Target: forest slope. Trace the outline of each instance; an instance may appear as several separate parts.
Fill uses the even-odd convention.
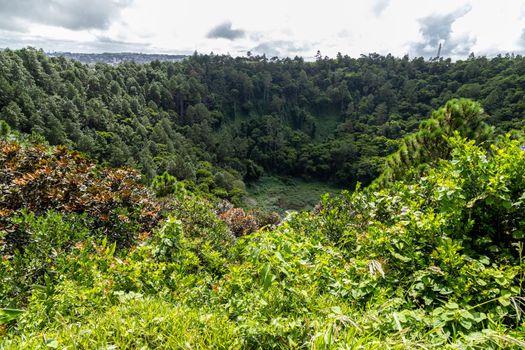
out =
[[[341,54],[334,59],[320,58],[314,62],[305,62],[302,58],[269,59],[264,56],[238,57],[196,54],[180,62],[125,63],[114,66],[99,64],[89,66],[61,57],[49,58],[43,52],[30,49],[0,51],[0,117],[13,128],[25,133],[43,135],[52,145],[63,144],[113,166],[131,165],[139,169],[148,181],[166,172],[193,188],[239,203],[245,187],[244,182],[256,179],[264,174],[310,178],[337,183],[341,186],[352,187],[356,182],[369,183],[381,172],[382,158],[396,150],[398,139],[417,128],[420,120],[451,98],[466,97],[481,101],[490,117],[487,122],[505,131],[522,127],[525,110],[525,58],[520,56],[472,57],[464,61],[411,59],[372,54],[355,59]]]

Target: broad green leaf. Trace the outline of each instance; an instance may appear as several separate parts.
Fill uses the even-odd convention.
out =
[[[23,310],[7,308],[3,308],[5,309],[0,309],[0,325],[5,324],[11,321],[16,319],[18,317],[24,312]]]

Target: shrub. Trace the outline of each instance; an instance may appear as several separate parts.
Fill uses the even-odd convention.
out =
[[[49,148],[41,145],[23,145],[16,141],[0,141],[0,229],[11,231],[9,218],[18,210],[23,209],[37,213],[43,213],[50,209],[66,213],[85,213],[92,218],[93,229],[101,229],[112,240],[117,242],[120,246],[129,245],[133,240],[137,232],[151,231],[161,217],[161,208],[150,192],[140,183],[141,179],[139,173],[129,168],[114,169],[102,167],[97,167],[96,163],[87,159],[80,152],[70,151],[61,146]],[[9,233],[6,238],[7,245],[13,247],[21,247]]]
[[[164,197],[170,195],[174,195],[177,197],[183,197],[185,192],[184,185],[180,182],[173,176],[166,172],[162,173],[164,174],[158,176],[154,178],[151,186],[157,197]]]
[[[256,218],[252,215],[246,214],[242,208],[233,208],[219,215],[219,218],[225,222],[228,226],[233,234],[238,237],[256,231],[258,227]]]
[[[0,305],[20,302],[25,299],[34,285],[45,285],[50,283],[59,272],[61,262],[65,262],[65,256],[75,245],[90,236],[89,229],[85,226],[86,218],[73,214],[64,215],[51,211],[39,216],[23,210],[20,214],[11,217],[12,226],[11,236],[16,238],[19,248],[12,251],[7,251],[6,246],[0,246],[0,255],[4,256],[0,264]]]

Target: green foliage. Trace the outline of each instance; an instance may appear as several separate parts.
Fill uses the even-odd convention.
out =
[[[165,171],[163,174],[158,176],[154,178],[151,186],[157,197],[164,197],[168,195],[174,195],[178,197],[184,196],[185,189],[182,183],[178,182],[176,178]]]
[[[199,184],[200,190],[237,202],[244,186],[236,186],[235,191],[220,183],[220,173],[238,182],[255,180],[264,174],[297,177],[310,177],[351,187],[358,182],[368,184],[382,172],[381,158],[397,150],[397,140],[416,130],[420,121],[451,98],[473,98],[481,102],[490,115],[485,122],[506,131],[523,127],[522,116],[525,112],[522,70],[524,56],[470,58],[464,61],[410,59],[372,54],[354,59],[348,56],[307,62],[300,58],[268,60],[264,55],[241,58],[213,55],[194,55],[180,62],[154,62],[144,65],[129,62],[113,66],[102,64],[88,66],[59,57],[49,58],[42,52],[29,48],[18,50],[4,50],[0,54],[0,118],[16,130],[28,134],[42,135],[52,144],[63,144],[113,166],[131,165],[138,168],[149,182],[166,172],[180,181],[194,181],[202,160],[211,164],[211,178],[219,180],[215,185],[208,183],[210,178]]]
[[[158,240],[155,249],[153,253],[158,259],[165,260],[173,260],[177,254],[183,249],[181,240],[183,239],[183,234],[182,223],[176,219],[169,217],[164,225],[155,236],[155,239]]]
[[[23,310],[15,309],[3,308],[5,309],[0,309],[0,325],[2,325],[6,324],[11,321],[15,320],[17,318],[24,312]]]
[[[6,230],[9,234],[5,237],[8,251],[24,248],[25,232],[17,228],[17,224],[9,219],[22,209],[37,213],[44,213],[50,209],[66,213],[87,213],[90,217],[90,227],[94,230],[99,231],[121,246],[130,245],[137,237],[135,232],[151,231],[161,217],[161,208],[152,195],[140,182],[140,175],[134,170],[127,168],[114,169],[99,167],[95,163],[76,151],[70,151],[62,146],[49,148],[41,145],[4,140],[0,142],[0,230]]]
[[[525,325],[523,321],[525,268],[523,230],[525,220],[523,206],[525,155],[521,142],[508,136],[499,138],[489,147],[483,147],[456,134],[445,139],[450,149],[450,157],[433,163],[424,176],[403,182],[391,182],[380,189],[371,187],[334,197],[326,195],[315,213],[304,212],[289,215],[280,225],[255,232],[235,239],[224,222],[220,221],[209,202],[186,194],[184,198],[174,198],[171,215],[151,236],[128,250],[117,251],[105,241],[97,241],[82,223],[85,218],[51,212],[39,217],[26,213],[17,219],[32,235],[25,252],[17,252],[20,258],[8,257],[2,261],[2,304],[25,310],[5,326],[0,346],[8,348],[70,347],[163,348],[365,348],[369,349],[450,348],[518,349],[524,347]],[[29,298],[24,302],[13,291],[19,284]],[[40,270],[33,282],[20,277]]]
[[[81,217],[77,217],[72,215],[64,217],[58,213],[51,211],[42,216],[36,216],[32,213],[24,212],[10,219],[14,231],[5,238],[9,239],[13,235],[18,236],[16,248],[12,249],[4,240],[0,252],[5,257],[1,263],[2,269],[0,273],[0,303],[10,304],[23,302],[30,294],[30,288],[34,285],[47,285],[51,287],[59,273],[60,265],[65,254],[76,244],[89,236],[89,232],[85,225],[85,220]]]
[[[434,111],[431,118],[421,123],[419,131],[402,138],[397,151],[388,157],[382,175],[375,181],[374,186],[380,186],[389,181],[393,181],[409,177],[411,174],[423,171],[433,163],[450,156],[451,146],[446,138],[456,134],[480,142],[487,141],[492,137],[494,130],[484,122],[487,117],[479,104],[466,99],[455,99],[447,102],[446,106]]]
[[[9,135],[11,130],[9,126],[4,120],[0,120],[0,136],[4,137],[8,135]]]
[[[62,318],[57,329],[42,336],[36,333],[29,334],[21,339],[16,341],[7,340],[4,345],[10,349],[60,348],[69,343],[76,348],[85,349],[101,348],[112,349],[120,348],[125,349],[167,349],[200,348],[228,349],[238,347],[234,325],[225,317],[212,314],[182,306],[176,306],[161,300],[136,293],[122,293],[117,294],[118,300],[106,310],[91,315],[86,323],[75,323],[67,324],[67,319]],[[137,315],[141,315],[140,321],[137,320]]]
[[[429,62],[371,55],[354,60],[340,55],[336,61],[319,57],[315,63],[306,63],[299,58],[269,61],[264,56],[245,59],[200,54],[178,64],[162,63],[85,66],[28,49],[0,52],[1,116],[16,129],[53,143],[68,143],[113,165],[136,164],[149,179],[157,177],[152,187],[164,198],[162,207],[140,183],[138,172],[101,167],[64,147],[45,147],[7,137],[0,144],[0,348],[198,348],[411,349],[415,348],[516,349],[525,347],[525,283],[524,232],[525,154],[522,133],[492,138],[482,118],[500,123],[503,129],[520,126],[521,98],[521,57]],[[379,185],[336,196],[325,195],[313,212],[290,213],[280,224],[202,195],[238,199],[243,191],[242,177],[257,178],[262,167],[271,172],[353,182],[364,178],[368,183],[380,169],[381,157],[396,149],[400,137],[413,130],[433,106],[454,93],[485,99],[492,117],[485,116],[477,103],[454,99],[421,125],[419,133],[401,140]],[[316,139],[316,125],[325,113],[342,117],[331,139]],[[168,219],[161,220],[161,208],[169,210]],[[270,224],[260,230],[261,217]]]

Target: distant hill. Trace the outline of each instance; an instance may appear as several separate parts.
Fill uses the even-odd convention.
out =
[[[148,63],[153,61],[170,62],[177,62],[182,60],[188,56],[184,55],[156,54],[130,53],[126,52],[116,53],[83,53],[61,52],[52,52],[46,54],[50,57],[57,57],[61,56],[79,61],[83,63],[92,64],[101,62],[111,64],[117,64],[122,62],[131,61],[138,63]]]

